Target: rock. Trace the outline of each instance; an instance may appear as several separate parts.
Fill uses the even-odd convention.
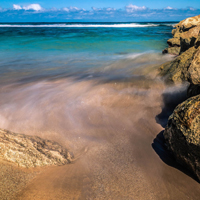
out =
[[[173,113],[169,118],[167,127],[165,128],[164,135],[168,149],[172,152],[177,161],[182,165],[186,167],[195,174],[200,181],[200,95],[198,95],[188,99],[176,107]]]
[[[178,38],[172,38],[167,41],[167,42],[170,47],[176,47],[176,46],[180,47],[180,39]]]
[[[174,55],[178,55],[180,51],[181,47],[170,47],[172,48],[168,48],[168,52],[167,53]]]
[[[195,79],[195,75],[193,74],[190,75],[188,74],[194,72],[191,70],[197,70],[197,67],[195,67],[197,63],[193,58],[194,57],[196,52],[200,50],[198,48],[198,50],[194,47],[192,47],[177,57],[172,61],[165,63],[164,64],[160,66],[159,71],[160,71],[159,74],[160,76],[164,77],[165,82],[170,83],[176,83],[174,84],[185,82],[183,81],[188,81],[190,76],[191,81],[193,78],[193,80]],[[193,63],[194,63],[190,71],[190,73],[188,70],[192,62]],[[198,59],[198,55],[194,58]]]
[[[174,55],[178,55],[180,51],[181,47],[175,46],[170,48],[165,48],[162,52],[163,54],[168,53]]]
[[[187,31],[182,33],[180,36],[180,44],[181,48],[180,52],[183,52],[189,49],[189,48],[194,46],[195,42],[197,39],[199,35],[200,30],[200,26],[195,26],[197,27],[191,28],[191,29]]]
[[[20,166],[23,167],[34,167],[38,166],[59,165],[63,165],[71,162],[73,156],[72,155],[69,151],[57,143],[49,140],[45,140],[35,136],[28,136],[23,134],[19,134],[13,133],[9,131],[0,129],[0,158],[16,163]]]
[[[191,84],[190,84],[187,90],[187,97],[189,98],[200,94],[200,84],[195,84],[197,85]]]
[[[178,162],[187,168],[194,173],[200,181],[200,15],[182,21],[175,26],[176,29],[172,30],[173,38],[168,40],[167,42],[169,46],[164,52],[174,54],[174,52],[178,55],[174,60],[166,63],[160,66],[159,70],[160,70],[159,74],[164,78],[165,82],[174,84],[178,83],[182,83],[187,80],[190,84],[187,93],[189,99],[178,105],[175,109],[172,115],[169,117],[168,124],[165,129],[164,134],[165,139],[167,145],[169,149],[173,154]],[[173,48],[180,48],[180,50],[176,49],[176,53]]]
[[[172,31],[173,38],[169,39],[167,42],[169,46],[169,47],[164,50],[163,49],[163,53],[167,53],[172,54],[179,55],[195,45],[198,37],[199,37],[200,33],[200,15],[194,17],[188,18],[180,22],[176,25]],[[176,50],[175,52],[174,47],[180,47],[180,49],[176,48]],[[199,42],[198,43],[199,45]]]
[[[168,48],[166,48],[161,52],[164,54],[168,53]]]
[[[195,43],[195,48],[198,48],[200,45],[200,35],[199,35],[196,40]]]
[[[177,28],[181,30],[182,31],[186,31],[191,28],[198,25],[199,23],[200,25],[200,15],[192,17],[191,17],[184,20],[183,20],[176,25],[175,24],[175,28]]]
[[[188,81],[193,84],[200,84],[200,46],[195,53],[192,60],[190,65],[188,69],[188,75],[189,73]]]

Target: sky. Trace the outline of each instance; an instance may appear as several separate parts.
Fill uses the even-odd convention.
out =
[[[122,0],[78,0],[71,1],[65,0],[33,0],[35,1],[27,0],[0,0],[0,22],[136,22],[171,21],[179,21],[186,18],[191,16],[200,15],[200,0]]]

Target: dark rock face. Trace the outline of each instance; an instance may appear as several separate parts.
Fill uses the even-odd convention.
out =
[[[200,94],[200,84],[197,84],[193,85],[195,84],[190,84],[189,88],[188,86],[187,95],[188,99],[189,98]]]
[[[165,137],[168,148],[173,154],[178,162],[187,168],[194,173],[200,181],[200,95],[198,95],[193,97],[178,105],[175,109],[173,113],[169,118],[168,124],[164,132],[164,137]]]
[[[0,129],[0,159],[4,159],[18,164],[19,166],[24,167],[49,166],[47,165],[63,165],[71,162],[73,157],[71,153],[66,149],[57,143],[49,140],[45,140],[35,136],[29,136],[22,134],[12,133],[12,132]]]

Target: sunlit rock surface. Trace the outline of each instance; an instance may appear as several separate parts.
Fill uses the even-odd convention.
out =
[[[159,75],[164,78],[165,82],[175,84],[186,82],[190,82],[192,84],[200,84],[200,15],[194,17],[188,18],[178,23],[172,31],[173,38],[169,39],[167,42],[169,47],[164,50],[163,49],[163,53],[173,54],[177,56],[173,61],[165,63],[159,67]]]
[[[172,151],[177,161],[181,164],[185,166],[195,174],[200,181],[200,95],[190,98],[177,106],[173,113],[170,117],[166,128],[164,134],[169,150]]]
[[[159,75],[162,76],[167,83],[176,83],[174,84],[181,83],[187,81],[191,82],[192,83],[200,83],[199,74],[199,69],[200,65],[199,61],[200,47],[197,49],[194,47],[192,47],[177,57],[172,61],[162,64],[159,69],[160,70]]]
[[[70,152],[57,143],[49,140],[45,140],[35,136],[28,136],[23,134],[19,134],[13,133],[9,131],[0,129],[0,158],[16,163],[20,166],[23,167],[35,167],[39,166],[58,165],[63,165],[71,162],[72,158],[72,156]]]
[[[177,55],[179,55],[187,50],[191,47],[195,46],[198,42],[199,41],[200,23],[200,15],[197,16],[188,18],[180,22],[176,25],[172,31],[173,38],[169,39],[167,42],[169,46],[165,50],[164,48],[163,53],[167,53]]]

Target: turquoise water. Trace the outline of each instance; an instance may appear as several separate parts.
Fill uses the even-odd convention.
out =
[[[2,79],[11,80],[41,76],[45,76],[61,74],[70,75],[75,74],[94,73],[95,70],[101,71],[105,67],[119,60],[132,58],[143,53],[160,53],[166,46],[166,40],[171,37],[171,31],[174,23],[92,23],[54,23],[44,24],[46,23],[12,24],[0,24],[0,72]]]

